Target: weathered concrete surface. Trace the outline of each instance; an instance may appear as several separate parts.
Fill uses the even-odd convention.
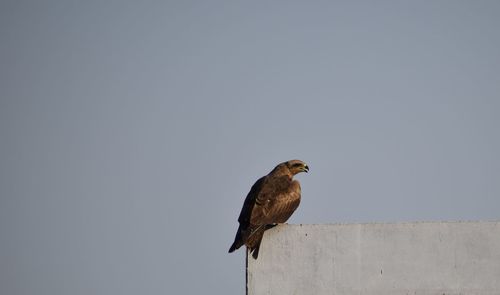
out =
[[[267,294],[379,294],[383,295],[402,294],[433,294],[440,295],[463,294],[500,295],[500,222],[419,222],[415,223],[369,224],[295,225],[280,225],[266,232],[261,247],[258,260],[248,257],[247,281],[248,294],[254,295]]]

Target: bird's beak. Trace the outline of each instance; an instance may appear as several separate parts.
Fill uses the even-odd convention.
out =
[[[303,170],[304,172],[308,173],[309,169],[308,165],[304,165]]]

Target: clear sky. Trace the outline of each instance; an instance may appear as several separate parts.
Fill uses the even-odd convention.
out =
[[[226,254],[237,228],[237,215],[252,183],[282,161],[297,158],[309,163],[311,172],[297,176],[302,185],[302,202],[290,223],[324,223],[470,220],[499,220],[500,208],[500,1],[181,1],[8,1],[0,1],[0,293],[9,295],[168,294],[244,294],[244,251]]]

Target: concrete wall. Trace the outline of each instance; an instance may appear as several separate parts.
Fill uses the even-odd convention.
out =
[[[248,256],[247,277],[247,290],[250,295],[265,294],[381,294],[387,295],[398,294],[463,294],[500,295],[500,222],[418,222],[416,223],[303,225],[280,225],[266,232],[262,243],[258,261]]]

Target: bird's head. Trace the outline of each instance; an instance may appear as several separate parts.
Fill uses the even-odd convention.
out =
[[[284,163],[288,169],[289,169],[293,176],[301,172],[306,172],[306,174],[309,170],[309,169],[308,165],[304,162],[300,160],[291,160]]]

